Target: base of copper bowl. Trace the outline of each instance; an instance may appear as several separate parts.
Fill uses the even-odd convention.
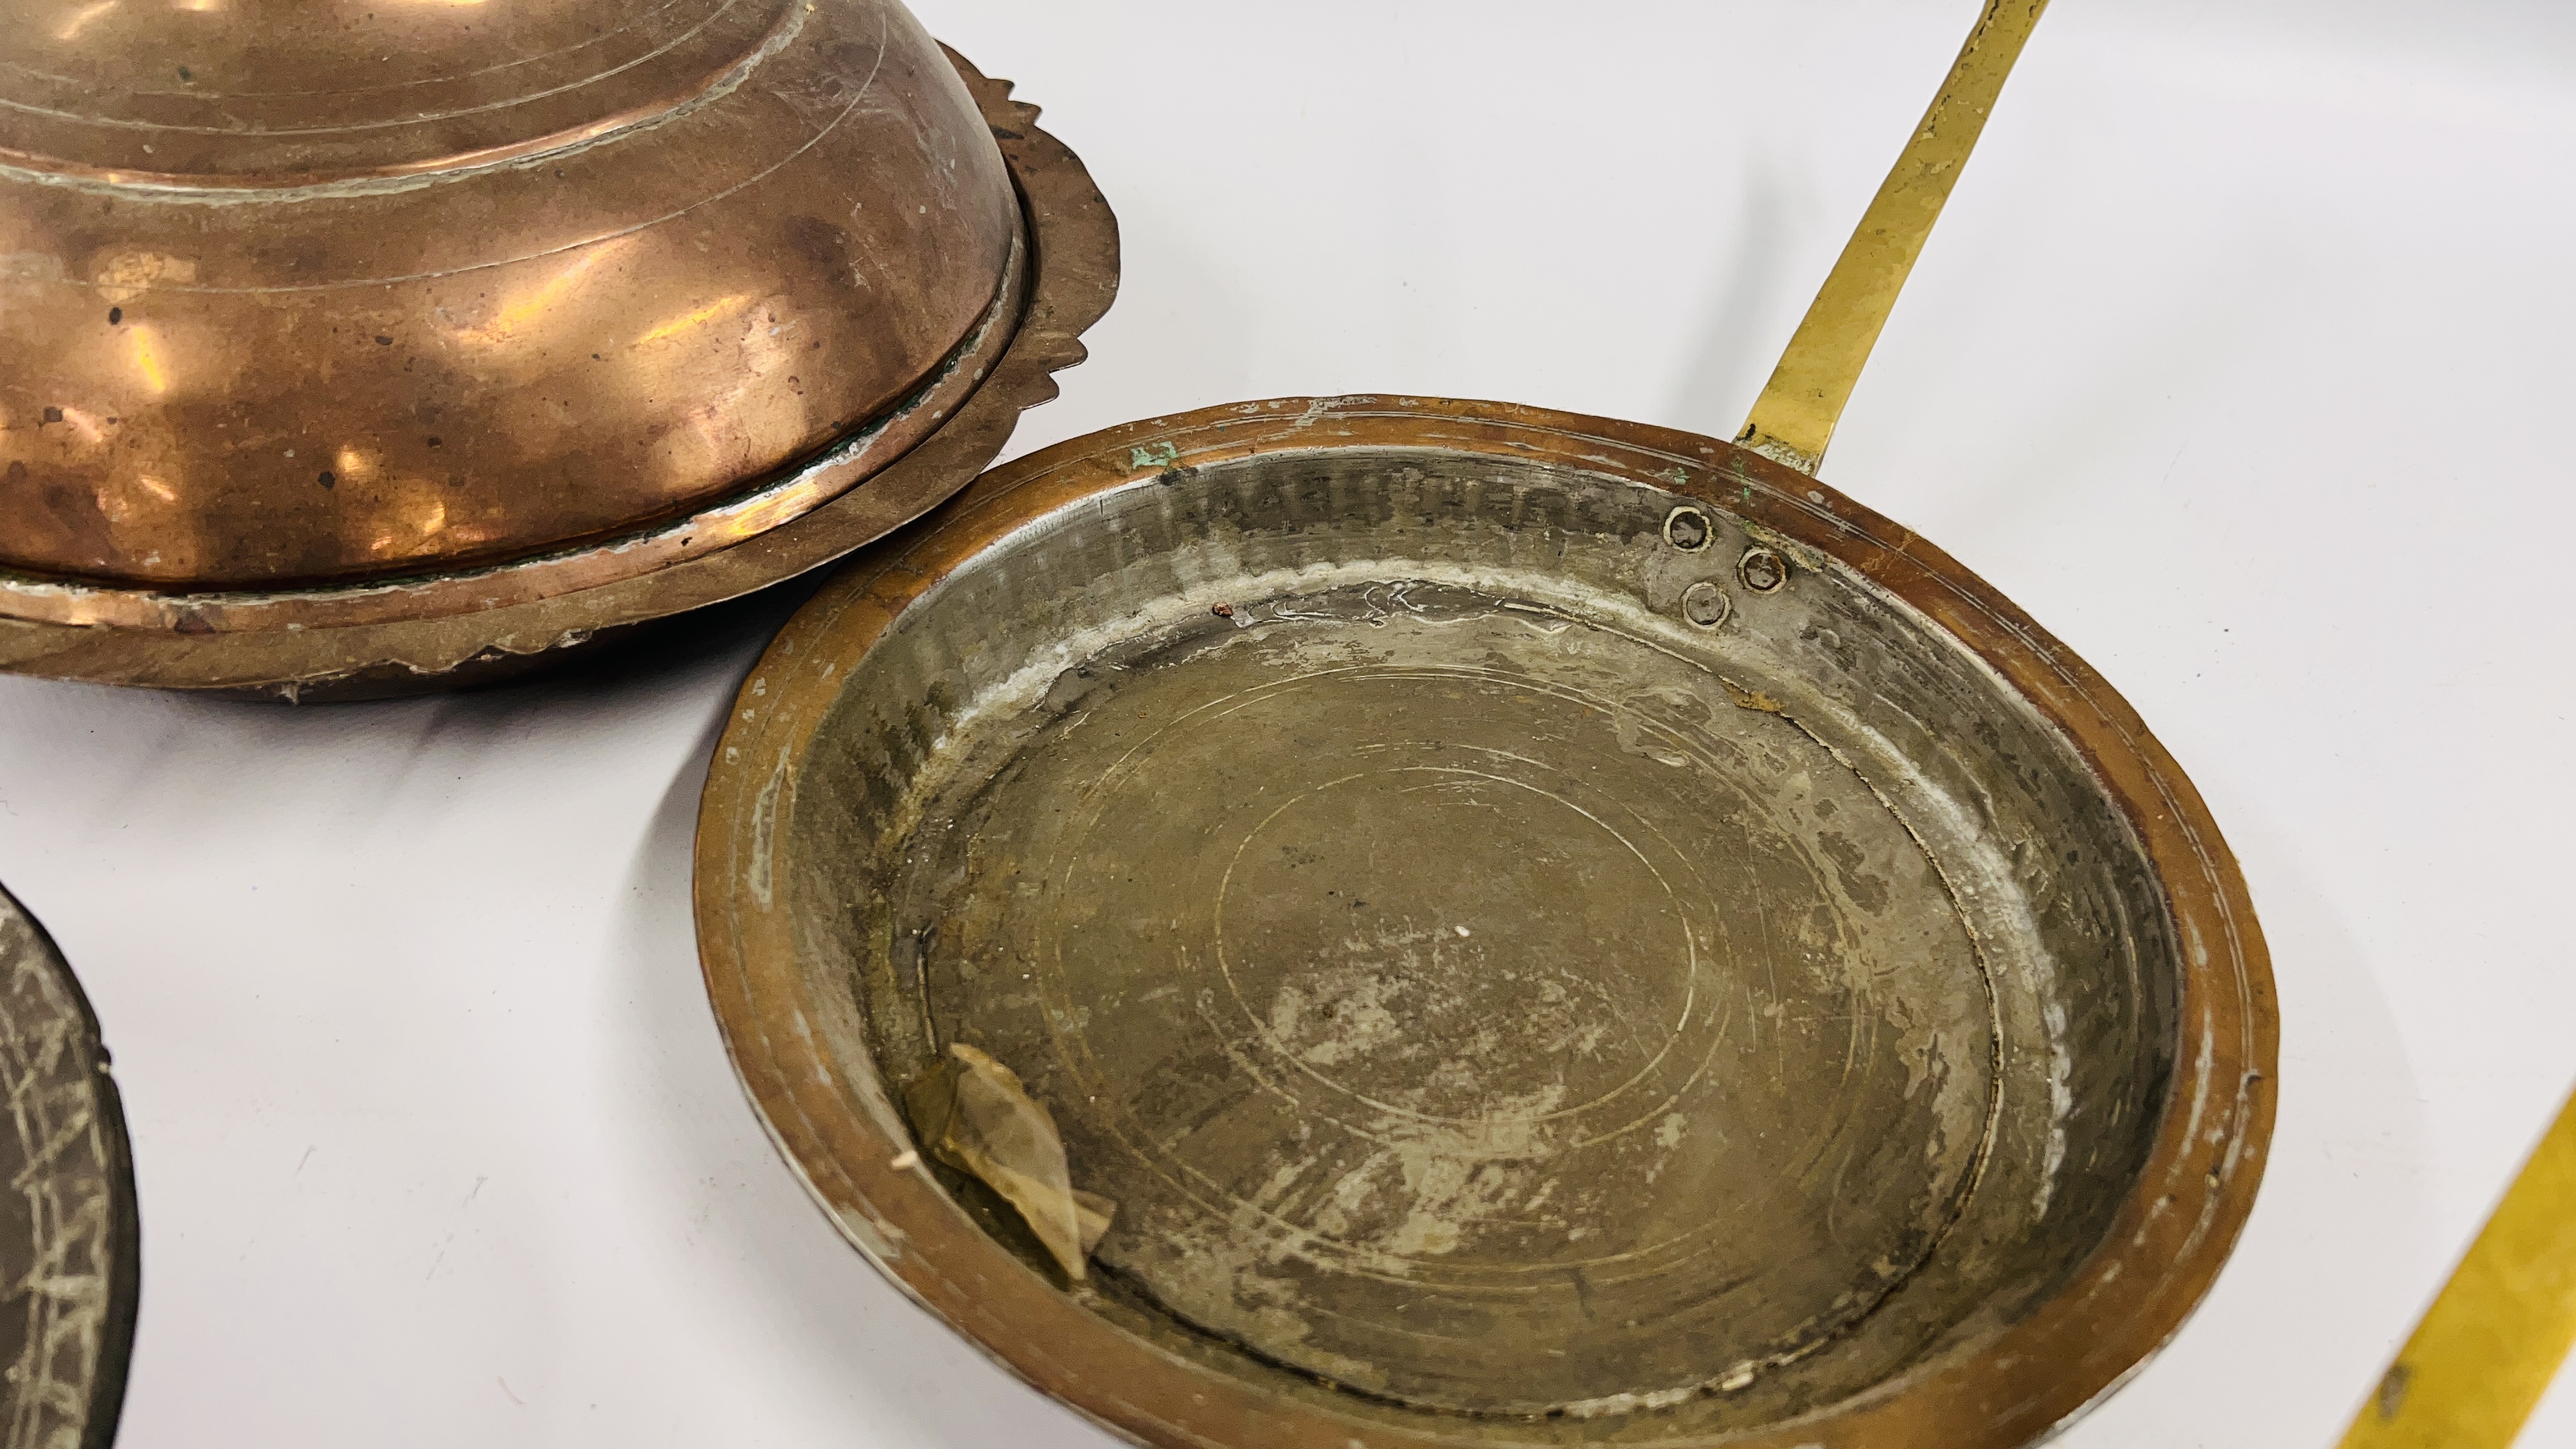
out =
[[[1018,287],[984,331],[1005,334],[985,350],[970,336],[955,360],[969,383],[952,407],[946,397],[915,399],[936,424],[919,441],[836,497],[774,526],[763,526],[763,499],[792,492],[803,478],[842,466],[889,422],[876,418],[835,449],[724,505],[722,528],[744,536],[713,548],[668,524],[536,562],[573,585],[532,596],[508,577],[528,564],[367,585],[265,593],[164,594],[141,590],[104,590],[0,573],[0,671],[91,682],[303,701],[396,697],[487,684],[527,674],[658,621],[742,596],[828,563],[901,527],[958,491],[999,453],[1022,411],[1055,396],[1054,373],[1084,360],[1080,335],[1106,312],[1118,289],[1119,247],[1115,218],[1077,155],[1035,124],[1038,108],[1010,99],[1011,82],[988,79],[953,51],[948,52],[992,129],[1022,203],[1028,247]],[[582,587],[581,562],[677,543],[670,561],[650,571]]]

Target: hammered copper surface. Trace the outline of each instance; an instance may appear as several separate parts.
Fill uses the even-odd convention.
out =
[[[1084,438],[999,470],[912,533],[863,555],[794,620],[746,685],[708,785],[697,862],[701,949],[727,1042],[763,1115],[847,1233],[913,1291],[1034,1381],[1131,1435],[1169,1445],[1529,1444],[2014,1445],[2042,1436],[2135,1366],[2204,1292],[2249,1206],[2270,1124],[2273,1021],[2267,966],[2234,868],[2187,783],[2099,678],[1956,564],[1814,481],[1714,439],[1528,409],[1411,399],[1319,399],[1215,409]],[[1118,1201],[1090,1288],[1068,1285],[980,1186],[922,1165],[896,1101],[948,1042],[977,1046],[1019,1073],[1064,1131],[1074,1184]]]
[[[0,1193],[0,1383],[0,1449],[105,1449],[115,1438],[138,1302],[139,1242],[132,1164],[119,1100],[95,1019],[72,973],[43,931],[5,892],[0,892],[0,1088],[10,1105],[9,1130],[0,1130],[0,1165],[10,1189]]]
[[[66,580],[216,591],[381,578],[524,557],[684,513],[837,439],[924,387],[998,301],[1021,229],[1010,180],[965,86],[906,10],[891,0],[548,0],[320,7],[288,0],[152,7],[64,0],[0,10],[0,566]]]
[[[1083,359],[1079,334],[1105,311],[1117,289],[1116,222],[1077,158],[1036,124],[1037,111],[951,53],[945,58],[978,109],[977,127],[998,149],[1023,225],[995,301],[925,383],[819,452],[792,461],[688,512],[608,537],[481,568],[426,564],[404,578],[257,591],[138,588],[52,579],[0,569],[0,668],[103,682],[311,697],[345,697],[445,687],[516,670],[602,634],[740,595],[857,548],[954,492],[997,452],[1021,409],[1054,396],[1052,373]],[[764,331],[727,353],[748,368],[774,356],[775,338]]]

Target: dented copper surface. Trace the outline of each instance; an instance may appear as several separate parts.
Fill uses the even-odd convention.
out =
[[[1040,401],[1115,278],[1115,231],[1072,156],[1031,125],[1035,113],[943,52],[895,0],[672,0],[640,8],[571,0],[391,7],[317,20],[299,6],[253,2],[220,7],[23,6],[0,18],[0,667],[124,682],[295,691],[363,673],[433,682],[479,655],[523,655],[743,591],[858,545],[963,482],[991,453],[970,447],[828,524],[814,521],[938,435]],[[753,559],[741,547],[792,528],[801,541]]]
[[[0,891],[0,1091],[11,1105],[7,1128],[0,1128],[0,1170],[11,1190],[0,1194],[0,1449],[104,1449],[114,1440],[123,1397],[138,1303],[140,1251],[132,1162],[120,1102],[96,1021],[70,968],[36,922]]]

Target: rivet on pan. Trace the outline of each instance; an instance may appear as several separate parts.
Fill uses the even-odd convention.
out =
[[[1747,550],[1739,560],[1738,573],[1745,586],[1757,594],[1774,593],[1787,582],[1788,566],[1781,556],[1769,548],[1757,546]]]
[[[1663,524],[1663,537],[1668,544],[1684,552],[1699,552],[1710,546],[1715,533],[1706,514],[1698,508],[1686,505],[1674,508]]]
[[[1691,623],[1702,628],[1713,629],[1725,623],[1731,613],[1731,597],[1713,581],[1703,580],[1689,586],[1681,596],[1680,606],[1683,616]]]

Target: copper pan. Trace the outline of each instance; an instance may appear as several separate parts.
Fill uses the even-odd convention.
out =
[[[1815,478],[1840,407],[2042,4],[1993,0],[1737,441],[1525,407],[1397,396],[1269,400],[1138,422],[1022,458],[851,562],[783,629],[739,695],[702,800],[695,879],[700,950],[714,1007],[749,1096],[819,1203],[894,1282],[1031,1382],[1136,1442],[1195,1449],[1406,1449],[1597,1444],[1802,1449],[1992,1449],[2042,1440],[2133,1373],[2209,1288],[2251,1207],[2272,1127],[2277,1026],[2268,960],[2241,875],[2192,784],[2105,680],[1947,554]],[[1055,1125],[1071,1186],[1116,1203],[1088,1259],[1042,1250],[1023,1202],[916,1130],[904,1103],[963,1044],[1010,1069]]]
[[[0,631],[0,669],[106,682],[309,696],[436,688],[519,666],[610,631],[739,595],[850,551],[946,497],[992,459],[1021,408],[1046,399],[1116,288],[1115,223],[1075,156],[1034,125],[1036,111],[934,44],[897,0],[688,0],[381,7],[359,25],[319,24],[286,0],[222,7],[18,6],[0,13]]]

